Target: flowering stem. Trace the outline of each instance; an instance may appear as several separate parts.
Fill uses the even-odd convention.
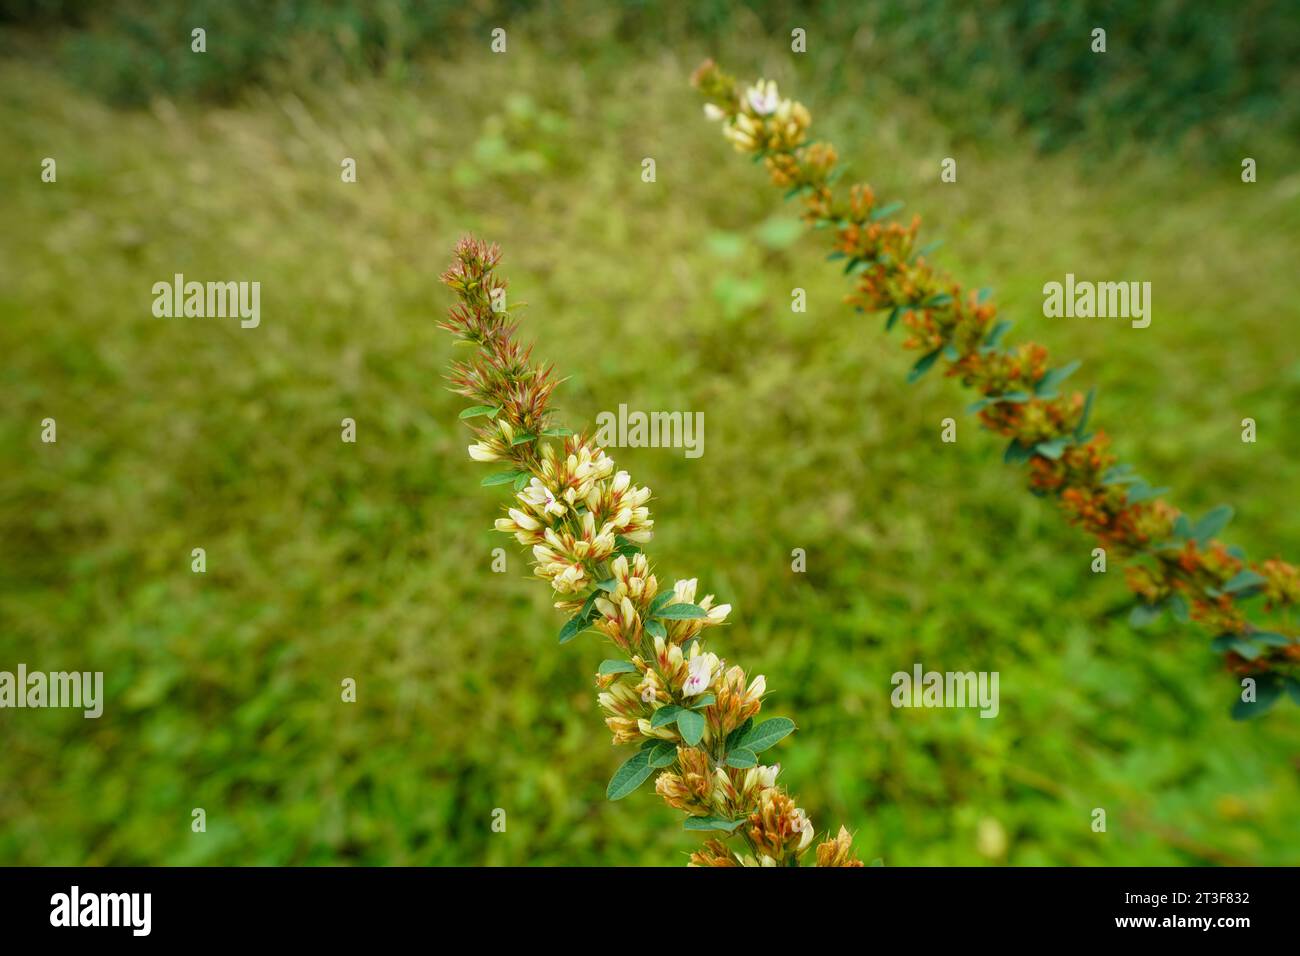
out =
[[[1291,624],[1290,611],[1300,600],[1300,568],[1279,559],[1250,562],[1239,548],[1226,546],[1216,536],[1232,516],[1232,509],[1222,505],[1195,522],[1159,497],[1166,489],[1154,489],[1111,454],[1105,433],[1088,431],[1095,393],[1063,392],[1060,387],[1080,363],[1050,368],[1046,348],[1030,342],[1011,348],[1000,344],[1010,323],[999,320],[987,290],[968,291],[932,266],[926,256],[933,246],[918,247],[919,217],[904,225],[888,218],[902,203],[879,204],[866,183],[838,188],[838,153],[829,143],[806,141],[812,117],[802,104],[779,96],[774,83],[762,81],[743,89],[710,60],[696,70],[691,80],[706,98],[706,116],[721,122],[725,138],[765,167],[773,184],[801,202],[805,223],[833,237],[832,260],[842,260],[857,285],[847,300],[859,313],[884,312],[886,332],[900,323],[909,333],[903,347],[922,353],[908,376],[912,382],[937,365],[977,394],[971,408],[985,428],[1010,439],[1004,457],[1008,462],[1029,464],[1031,492],[1054,497],[1070,522],[1093,534],[1104,550],[1128,561],[1126,580],[1140,599],[1130,618],[1138,627],[1168,610],[1181,622],[1192,618],[1216,635],[1211,647],[1223,653],[1227,669],[1257,686],[1259,707],[1233,707],[1237,717],[1265,711],[1284,689],[1300,704],[1300,638]],[[1261,595],[1265,614],[1280,612],[1274,623],[1252,623],[1243,604]]]
[[[638,488],[591,439],[554,426],[549,402],[556,383],[551,368],[537,365],[515,337],[517,327],[506,304],[505,283],[494,272],[501,256],[498,247],[467,237],[457,244],[453,262],[442,278],[460,300],[440,325],[477,350],[475,358],[451,365],[451,389],[474,403],[460,415],[467,422],[483,419],[468,450],[474,460],[503,463],[507,469],[484,478],[484,485],[511,484],[515,503],[495,525],[532,551],[535,574],[552,585],[556,607],[572,615],[559,633],[562,644],[591,628],[604,634],[620,654],[601,663],[596,678],[598,701],[616,745],[638,746],[610,781],[606,796],[621,800],[656,772],[655,789],[669,805],[685,812],[687,829],[718,833],[690,858],[694,865],[797,865],[814,838],[812,823],[776,779],[780,766],[760,766],[757,756],[796,729],[786,717],[754,723],[767,688],[764,676],[747,681],[745,672],[704,650],[703,631],[724,624],[731,608],[708,595],[696,602],[697,580],[680,580],[663,592],[641,546],[653,537],[648,488]],[[818,865],[860,866],[844,827],[816,848]],[[738,833],[748,852],[738,852],[726,844]]]

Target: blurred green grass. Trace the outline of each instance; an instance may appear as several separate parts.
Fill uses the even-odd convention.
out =
[[[1260,184],[1241,185],[1237,169],[1120,149],[1101,163],[1035,153],[1031,136],[1002,135],[955,147],[947,128],[877,75],[847,75],[737,35],[717,50],[688,42],[655,56],[566,61],[519,41],[504,58],[468,43],[409,77],[253,88],[227,108],[155,99],[146,111],[116,113],[38,63],[2,64],[6,225],[0,268],[0,342],[6,413],[0,421],[0,665],[104,670],[108,701],[98,722],[60,711],[0,712],[0,862],[26,864],[673,864],[698,842],[651,794],[608,805],[603,786],[620,759],[597,715],[590,676],[604,654],[593,636],[557,647],[558,617],[512,547],[509,574],[490,573],[498,495],[481,488],[442,375],[453,350],[433,324],[449,302],[436,280],[456,237],[469,230],[502,243],[515,298],[528,301],[526,332],[568,378],[558,400],[573,427],[615,407],[706,410],[705,457],[651,449],[613,451],[655,494],[660,574],[692,577],[737,607],[715,650],[769,677],[769,711],[795,717],[801,732],[774,752],[818,829],[849,824],[864,856],[896,864],[1087,864],[1294,863],[1300,846],[1294,706],[1245,727],[1226,716],[1233,689],[1199,633],[1169,625],[1132,632],[1120,575],[1088,573],[1090,542],[1065,526],[962,412],[965,396],[938,376],[908,388],[899,344],[840,304],[847,287],[818,244],[786,228],[793,211],[703,120],[685,77],[706,53],[739,72],[776,75],[861,176],[924,215],[943,264],[971,285],[992,285],[1016,329],[1086,363],[1077,379],[1100,385],[1096,419],[1129,458],[1194,512],[1228,500],[1239,512],[1228,537],[1257,555],[1300,553],[1294,408],[1300,395],[1292,269],[1300,244],[1292,144],[1260,142]],[[1153,327],[1041,318],[1041,284],[1066,273],[1153,282]],[[889,708],[890,674],[918,660],[933,669],[1001,671],[1001,716]],[[150,285],[173,275],[261,280],[263,324],[152,318]],[[959,186],[938,183],[939,159],[959,157]],[[58,157],[59,184],[39,183],[42,156]],[[957,445],[938,442],[940,420],[959,418]],[[1259,444],[1240,443],[1238,421],[1260,421]],[[358,184],[339,182],[341,157],[358,159]],[[574,42],[595,42],[603,24],[580,21]],[[39,443],[43,417],[58,419],[58,444]],[[339,442],[341,418],[358,420],[358,444]],[[189,572],[191,548],[207,549],[208,574]],[[343,677],[358,680],[358,703],[338,702]],[[808,290],[808,314],[788,310],[793,287]],[[207,810],[208,833],[190,833],[191,808]],[[808,550],[808,573],[790,573],[794,547]],[[640,181],[642,157],[656,157],[658,182]],[[1109,832],[1091,832],[1092,808],[1107,809]],[[496,807],[507,810],[507,832],[491,832]]]

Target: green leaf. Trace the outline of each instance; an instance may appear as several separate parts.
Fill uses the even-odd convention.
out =
[[[1263,576],[1250,569],[1244,569],[1240,571],[1223,586],[1223,591],[1234,594],[1261,587],[1267,583]]]
[[[651,619],[644,622],[644,631],[653,638],[657,638],[667,641],[667,630],[664,624],[657,620]]]
[[[758,760],[756,753],[751,749],[742,747],[733,750],[728,753],[725,761],[725,765],[738,769],[748,769],[757,766]]]
[[[1028,461],[1032,456],[1033,450],[1023,445],[1016,439],[1012,439],[1004,453],[1004,463],[1016,464]]]
[[[940,347],[923,356],[918,360],[910,371],[907,377],[907,382],[912,383],[918,380],[933,366],[940,356],[943,347]]]
[[[1176,593],[1170,596],[1167,600],[1167,605],[1172,615],[1177,622],[1182,623],[1187,623],[1190,619],[1190,610],[1188,602],[1184,595]]]
[[[736,741],[736,747],[752,750],[756,754],[764,751],[795,730],[797,725],[789,718],[777,717],[765,721],[752,727]]]
[[[655,729],[669,725],[677,721],[680,715],[686,712],[683,708],[677,705],[669,704],[658,709],[653,715],[651,719],[651,728]]]
[[[913,308],[909,305],[897,305],[892,308],[886,321],[885,328],[886,332],[890,331],[902,314]]]
[[[987,300],[992,294],[993,290],[989,287],[983,287],[978,292],[976,300],[977,304],[981,304]]]
[[[1255,660],[1263,653],[1263,649],[1252,640],[1244,636],[1235,634],[1226,634],[1216,637],[1211,643],[1211,648],[1218,652],[1233,651],[1248,660]]]
[[[549,437],[567,437],[575,434],[572,430],[562,426],[557,426],[543,430],[542,435]]]
[[[476,405],[462,411],[458,416],[460,420],[466,420],[475,417],[486,415],[494,418],[501,410],[499,406],[487,405]]]
[[[1035,385],[1035,393],[1041,396],[1053,390],[1067,379],[1081,364],[1081,360],[1075,360],[1066,365],[1048,371]]]
[[[649,751],[648,758],[650,766],[659,769],[669,766],[677,760],[677,752],[675,744],[665,741],[657,741]]]
[[[1070,441],[1068,437],[1061,437],[1048,441],[1040,442],[1036,445],[1034,450],[1043,457],[1053,460],[1058,460],[1069,445]]]
[[[903,208],[905,204],[901,201],[893,201],[873,211],[870,216],[871,221],[878,221]]]
[[[706,724],[704,716],[697,712],[690,710],[680,709],[677,718],[677,724],[678,730],[684,742],[693,747],[699,743],[703,736]]]
[[[581,611],[564,624],[559,635],[559,643],[563,644],[568,642],[586,629],[588,622],[588,616]]]
[[[744,818],[732,820],[720,817],[690,817],[685,821],[684,829],[690,831],[705,831],[720,830],[728,832],[732,832],[744,823]]]
[[[649,762],[649,751],[643,750],[637,752],[616,770],[607,787],[607,798],[612,801],[619,800],[633,792],[653,773],[654,769]]]
[[[1005,333],[1012,327],[1012,323],[1007,320],[999,320],[993,327],[984,342],[984,348],[991,350],[996,349]]]
[[[1025,403],[1031,400],[1031,395],[1019,389],[999,395],[988,395],[968,407],[968,412],[978,412],[989,405],[1005,403],[1016,404]]]
[[[629,661],[616,659],[606,659],[601,662],[598,668],[598,674],[602,675],[606,675],[626,673],[634,673],[638,672],[636,666]]]
[[[523,472],[518,475],[513,484],[514,491],[520,491],[529,484],[530,475],[526,472]]]
[[[612,577],[598,582],[597,586],[599,589],[608,593],[612,593],[616,588],[618,583],[616,578]]]
[[[753,717],[746,719],[740,726],[735,729],[727,736],[724,749],[729,750],[735,746],[737,741],[747,733],[753,727]]]
[[[1076,440],[1080,442],[1086,440],[1084,436],[1086,427],[1089,421],[1096,393],[1096,387],[1094,386],[1088,391],[1079,422],[1074,432]]]
[[[675,599],[675,592],[671,590],[667,590],[656,595],[649,606],[648,612],[649,616],[654,616],[666,605]]]
[[[1139,479],[1131,485],[1126,495],[1127,503],[1136,503],[1155,498],[1170,491],[1168,487],[1153,488],[1144,481]]]
[[[515,481],[521,475],[526,477],[529,473],[522,471],[512,470],[510,471],[494,473],[481,480],[481,486],[486,487],[510,483]]]
[[[634,553],[638,553],[642,550],[637,543],[618,533],[615,537],[616,547],[620,550],[629,550]]]
[[[1300,705],[1300,679],[1293,677],[1287,677],[1284,681],[1285,688],[1288,695],[1295,704]]]
[[[926,300],[922,304],[924,308],[936,308],[940,306],[948,304],[953,298],[951,294],[947,293],[940,293]]]
[[[716,696],[712,693],[704,693],[695,698],[693,703],[690,704],[691,709],[700,710],[712,706],[716,701]]]
[[[698,605],[685,603],[677,603],[664,606],[655,616],[664,620],[696,620],[706,618],[708,612]]]
[[[1190,536],[1194,538],[1198,544],[1203,545],[1213,538],[1226,526],[1233,516],[1234,512],[1233,507],[1226,505],[1221,505],[1208,512],[1193,528]]]
[[[1269,646],[1282,647],[1289,647],[1293,642],[1291,638],[1280,633],[1260,631],[1253,631],[1249,636],[1252,641]]]
[[[1154,604],[1141,603],[1135,604],[1130,613],[1128,619],[1130,626],[1137,628],[1143,627],[1159,618],[1164,613],[1165,605],[1162,601]]]

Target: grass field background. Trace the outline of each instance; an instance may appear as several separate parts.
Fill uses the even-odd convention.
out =
[[[57,710],[0,712],[0,864],[677,864],[698,842],[649,791],[607,804],[604,784],[621,759],[598,717],[591,677],[604,651],[593,634],[558,647],[559,616],[513,546],[490,529],[503,496],[484,488],[442,376],[453,350],[434,324],[451,301],[436,279],[465,231],[501,242],[514,299],[527,301],[525,332],[568,379],[557,396],[566,424],[579,428],[616,407],[705,411],[705,453],[619,448],[610,453],[654,492],[660,577],[693,577],[736,609],[712,649],[768,677],[768,713],[792,716],[801,729],[772,753],[819,830],[847,823],[863,856],[890,864],[1291,864],[1300,859],[1300,710],[1288,701],[1249,725],[1228,718],[1234,687],[1201,632],[1169,622],[1132,631],[1121,573],[1090,574],[1090,542],[1035,497],[963,409],[968,397],[937,375],[907,387],[900,341],[841,303],[848,286],[817,235],[800,235],[791,206],[705,122],[686,77],[705,54],[743,75],[771,75],[813,111],[815,133],[836,143],[854,174],[924,216],[940,262],[970,286],[991,285],[1014,331],[1085,362],[1075,381],[1099,386],[1095,417],[1122,454],[1194,514],[1226,501],[1238,510],[1226,537],[1256,556],[1300,556],[1296,262],[1300,257],[1300,188],[1296,144],[1282,128],[1253,128],[1259,183],[1242,184],[1238,164],[1179,143],[1161,148],[1097,126],[1057,149],[1001,113],[972,133],[883,73],[851,68],[860,37],[816,34],[804,59],[788,53],[788,30],[749,18],[725,36],[619,46],[599,16],[564,20],[549,12],[510,21],[509,53],[492,56],[484,31],[451,37],[447,50],[341,80],[282,71],[219,101],[162,93],[120,108],[74,80],[41,39],[0,65],[4,241],[0,251],[0,668],[103,670],[108,700],[99,721]],[[1145,331],[1115,321],[1043,319],[1041,286],[1065,276],[1152,282],[1155,320]],[[999,670],[1002,712],[893,710],[889,675],[920,660],[930,670]],[[153,282],[185,277],[262,281],[262,325],[151,316]],[[959,159],[958,184],[938,182],[944,156]],[[39,181],[44,156],[58,158],[58,184]],[[492,548],[506,545],[510,571],[491,573]],[[946,416],[960,420],[956,445],[938,441]],[[358,703],[339,702],[342,678],[358,680]],[[357,158],[358,183],[340,182],[342,157]],[[808,290],[808,313],[790,312],[791,288]],[[44,417],[58,420],[58,444],[39,442]],[[1259,443],[1242,444],[1239,422],[1257,419]],[[207,549],[208,573],[190,573],[193,547]],[[791,573],[791,549],[807,549],[808,573]],[[358,421],[355,446],[339,441],[343,417]],[[642,158],[656,158],[657,183],[641,182]],[[190,832],[194,807],[206,809],[207,833]],[[1107,810],[1107,833],[1091,831],[1093,808]],[[493,808],[507,811],[506,833],[491,830]]]

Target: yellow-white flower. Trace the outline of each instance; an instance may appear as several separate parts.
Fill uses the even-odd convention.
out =
[[[527,531],[535,531],[542,527],[541,523],[532,517],[517,509],[511,508],[508,511],[509,516],[518,527]]]
[[[656,728],[652,727],[650,719],[640,718],[638,721],[638,727],[644,737],[652,737],[667,740],[677,740],[677,733],[669,726],[663,726]]]
[[[468,446],[468,453],[473,460],[483,462],[488,462],[498,460],[500,456],[492,450],[490,446],[483,442],[478,442]]]
[[[539,513],[560,516],[564,515],[567,509],[565,505],[558,500],[553,490],[540,481],[537,477],[533,477],[527,487],[518,494],[519,499]]]
[[[810,819],[801,808],[796,808],[793,814],[794,827],[796,831],[802,833],[798,847],[798,852],[805,850],[812,841],[815,835],[814,827]]]
[[[744,113],[739,113],[733,122],[723,127],[723,134],[739,151],[752,151],[756,149],[763,128],[762,121]]]

